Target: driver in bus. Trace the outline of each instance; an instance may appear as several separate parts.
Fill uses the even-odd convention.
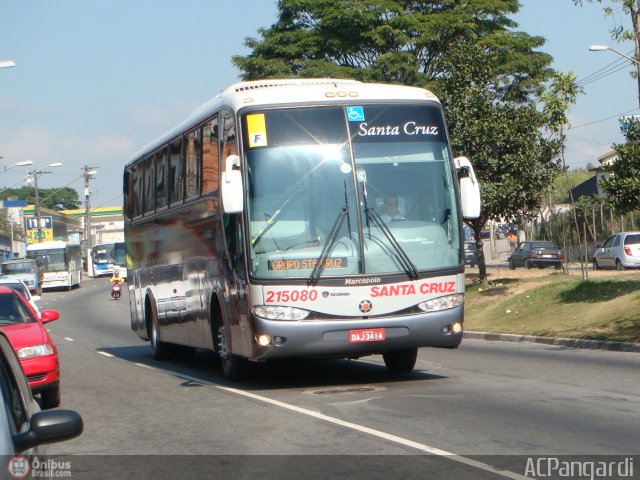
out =
[[[396,195],[390,195],[385,198],[384,203],[384,212],[381,216],[382,220],[387,224],[397,220],[402,220],[404,217],[400,214],[399,205],[399,197]]]

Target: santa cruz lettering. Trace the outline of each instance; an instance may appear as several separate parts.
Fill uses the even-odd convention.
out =
[[[419,125],[415,122],[411,121],[404,124],[402,127],[398,125],[387,125],[369,126],[365,121],[359,125],[359,136],[399,136],[402,132],[406,135],[415,136],[426,135],[433,136],[437,136],[439,132],[438,126],[426,125]]]
[[[424,283],[420,285],[408,284],[377,286],[371,286],[370,297],[399,296],[415,295],[418,291],[421,294],[456,293],[456,282],[452,281],[446,282]]]
[[[274,303],[315,301],[318,297],[318,292],[315,290],[282,290],[280,291],[267,291],[266,296],[265,303]]]

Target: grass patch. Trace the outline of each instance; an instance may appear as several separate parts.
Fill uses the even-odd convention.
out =
[[[465,326],[466,330],[558,337],[619,341],[640,342],[640,274],[617,276],[584,281],[578,278],[549,275],[544,277],[526,278],[492,279],[489,288],[483,288],[472,278],[467,278],[467,291],[465,305]]]

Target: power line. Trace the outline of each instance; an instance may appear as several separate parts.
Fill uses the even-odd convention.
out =
[[[615,118],[619,118],[620,116],[639,110],[636,108],[608,117],[583,124],[567,128],[567,131],[588,126],[608,120]]]

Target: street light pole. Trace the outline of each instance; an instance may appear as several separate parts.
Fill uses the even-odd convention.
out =
[[[615,49],[605,45],[591,45],[588,51],[605,51],[609,50],[625,58],[634,64],[636,68],[636,72],[638,87],[638,100],[640,106],[640,62],[637,58],[631,57]],[[635,51],[637,56],[640,52],[639,53],[640,44],[640,40],[636,35],[636,46]]]
[[[37,229],[38,243],[42,242],[42,229],[40,211],[39,199],[38,180],[38,176],[45,173],[52,173],[43,170],[50,167],[57,167],[62,166],[62,163],[53,163],[46,166],[41,169],[30,172],[29,171],[29,175],[33,177],[35,193],[35,209],[37,225]]]
[[[84,174],[85,212],[85,222],[86,250],[87,256],[89,255],[92,247],[91,228],[91,214],[90,195],[89,182],[92,177],[92,175],[96,173],[95,167],[90,167],[85,165],[84,170]]]

